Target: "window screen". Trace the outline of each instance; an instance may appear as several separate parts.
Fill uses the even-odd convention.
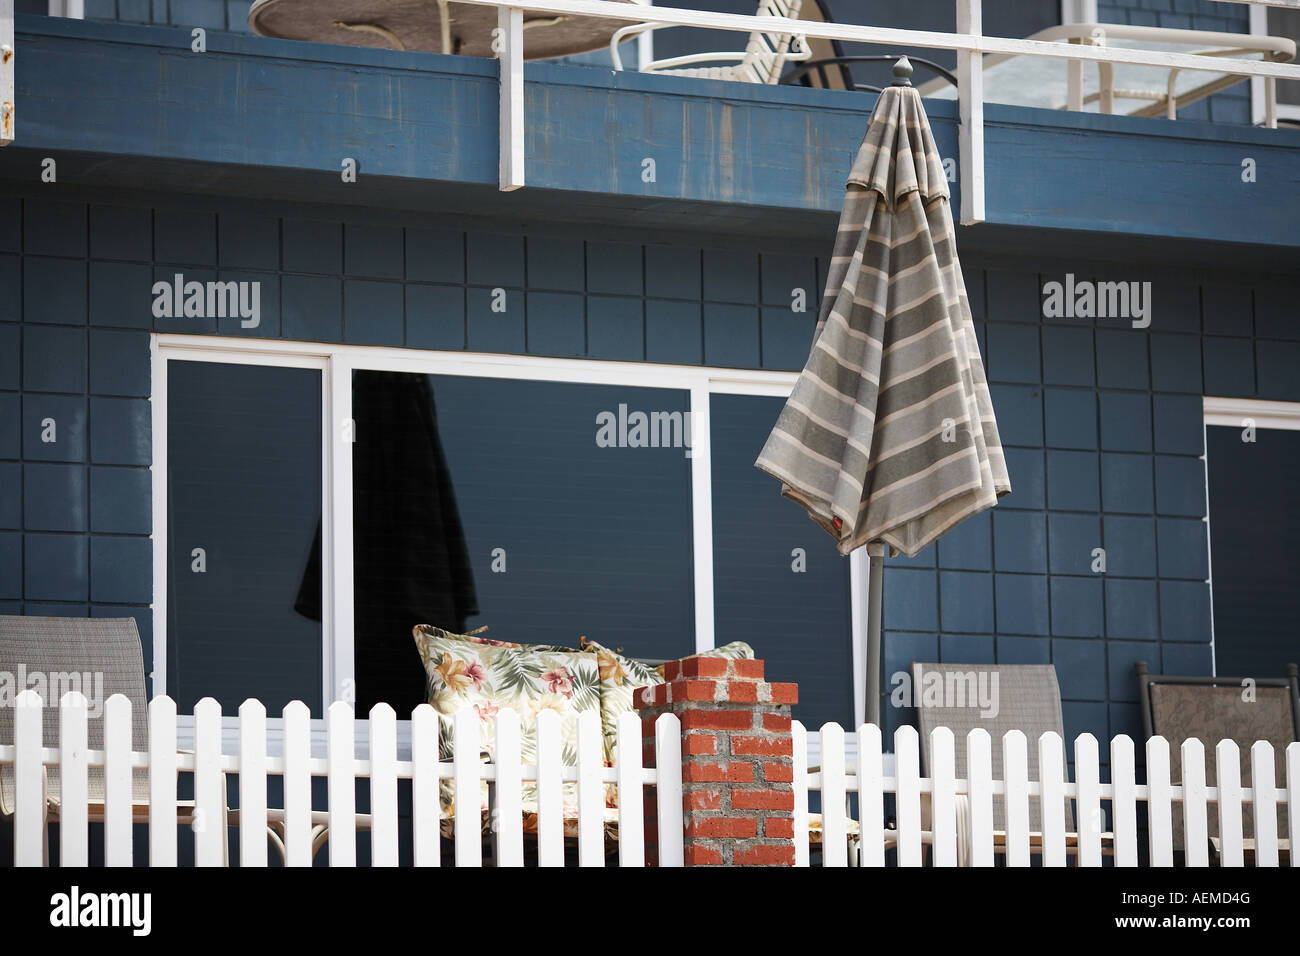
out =
[[[780,495],[780,484],[753,465],[784,404],[783,398],[713,395],[711,401],[715,615],[717,644],[744,639],[766,663],[767,680],[799,682],[799,702],[793,713],[810,730],[817,730],[826,721],[836,721],[849,730],[853,724],[853,681],[848,558],[840,556],[830,536],[810,519],[802,507]]]
[[[261,700],[274,717],[291,700],[300,699],[321,717],[322,675],[322,626],[295,609],[322,510],[321,379],[318,370],[175,361],[168,363],[168,518],[167,689],[181,712],[190,713],[196,700],[214,696],[229,716],[250,696]],[[314,587],[319,594],[319,565]]]

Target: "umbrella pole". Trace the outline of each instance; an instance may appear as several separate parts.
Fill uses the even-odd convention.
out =
[[[879,542],[871,542],[866,546],[869,559],[868,580],[868,613],[866,695],[866,721],[879,727],[881,723],[880,717],[881,699],[880,685],[881,677],[881,629],[883,586],[883,568],[884,544]]]

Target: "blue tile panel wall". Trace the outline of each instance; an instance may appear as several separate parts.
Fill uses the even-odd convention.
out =
[[[0,204],[0,365],[0,613],[135,615],[151,653],[150,330],[317,341],[798,370],[807,354],[825,262],[798,255],[500,231],[474,231],[402,221],[260,216],[244,207],[197,212],[26,198]],[[1157,670],[1206,673],[1210,665],[1201,394],[1300,400],[1300,329],[1292,320],[1298,287],[1279,280],[1153,272],[1155,310],[1150,328],[1139,332],[1116,320],[1042,319],[1040,304],[1043,263],[968,261],[964,265],[1015,491],[992,512],[969,521],[914,559],[891,561],[885,583],[886,673],[906,669],[913,660],[1054,662],[1060,673],[1067,732],[1138,732],[1131,662],[1144,658]],[[178,273],[262,282],[262,324],[243,330],[237,320],[153,319],[151,284]],[[1091,571],[1094,548],[1106,549],[1106,573]]]
[[[1155,672],[1209,674],[1212,657],[1201,395],[1300,400],[1300,381],[1294,374],[1300,339],[1294,316],[1300,285],[1292,281],[1248,281],[1224,275],[1135,270],[1131,264],[1040,263],[1038,272],[1023,262],[968,262],[965,269],[979,332],[1014,491],[991,514],[967,521],[913,559],[890,559],[885,584],[885,679],[921,658],[959,662],[1054,663],[1061,683],[1066,734],[1140,735],[1133,663],[1145,659]],[[1061,280],[1072,267],[1079,279],[1152,281],[1151,327],[1140,331],[1123,319],[1043,318],[1042,283]],[[885,707],[891,728],[915,715]],[[1095,548],[1105,551],[1106,571],[1094,570]]]

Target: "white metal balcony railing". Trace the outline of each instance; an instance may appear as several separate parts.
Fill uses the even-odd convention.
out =
[[[1265,84],[1265,125],[1276,126],[1276,79],[1300,80],[1300,65],[1235,57],[1128,48],[1100,43],[1065,43],[983,36],[981,0],[955,0],[957,32],[951,33],[729,14],[606,0],[528,0],[525,7],[512,0],[456,0],[460,3],[498,7],[498,25],[495,46],[500,64],[500,106],[499,189],[509,191],[525,186],[523,68],[524,9],[533,16],[590,17],[714,29],[748,34],[756,31],[785,32],[806,38],[901,47],[903,52],[922,48],[957,51],[958,57],[959,144],[962,224],[978,223],[985,219],[983,118],[984,98],[983,54],[1019,55],[1069,61],[1073,88],[1084,63],[1117,64],[1258,78]],[[14,95],[13,0],[0,0],[0,110],[0,146],[12,141],[14,133]],[[1227,3],[1300,9],[1300,0],[1218,0]],[[53,0],[51,12],[75,17],[82,13],[80,0]]]

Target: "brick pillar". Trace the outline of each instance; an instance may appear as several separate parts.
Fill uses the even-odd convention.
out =
[[[764,661],[693,657],[665,664],[665,683],[637,690],[634,703],[642,718],[645,765],[654,766],[654,720],[663,713],[673,713],[680,719],[683,784],[684,861],[687,866],[789,866],[794,864],[791,707],[797,700],[797,684],[764,682]],[[646,795],[648,861],[655,857],[654,791]]]

